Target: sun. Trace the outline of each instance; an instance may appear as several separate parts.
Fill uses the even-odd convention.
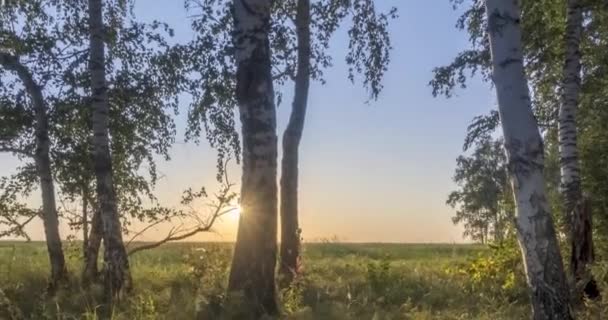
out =
[[[235,221],[239,219],[242,210],[240,205],[237,204],[234,208],[227,213],[227,217],[231,220],[233,220]]]

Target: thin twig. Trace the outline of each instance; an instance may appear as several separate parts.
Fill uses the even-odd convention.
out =
[[[192,219],[197,222],[196,226],[188,230],[183,230],[183,224],[177,227],[173,227],[162,240],[155,242],[142,245],[129,250],[128,255],[132,255],[136,253],[144,250],[156,248],[169,242],[184,240],[202,232],[209,232],[213,227],[219,218],[237,209],[235,208],[226,208],[230,206],[230,202],[234,199],[235,195],[231,190],[234,184],[230,182],[227,169],[229,158],[223,164],[224,176],[224,180],[219,192],[215,194],[217,201],[206,205],[214,211],[204,220],[193,207],[188,204],[191,209],[189,214]],[[135,234],[128,243],[127,248],[137,238],[145,232],[151,228],[163,222],[170,221],[167,219],[154,222]]]

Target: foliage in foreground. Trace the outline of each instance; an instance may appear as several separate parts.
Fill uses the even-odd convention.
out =
[[[479,287],[464,270],[469,260],[489,252],[483,247],[470,245],[352,245],[331,244],[309,244],[304,246],[305,263],[303,276],[289,288],[281,290],[282,306],[286,319],[509,319],[514,314],[525,315],[528,311],[527,298],[520,287],[504,289],[507,294],[493,288]],[[132,262],[134,281],[138,284],[131,296],[112,312],[112,319],[196,319],[239,318],[238,305],[243,302],[237,297],[225,297],[225,288],[232,247],[226,244],[173,244],[166,247],[144,252],[134,258]],[[7,295],[29,319],[96,319],[100,311],[98,301],[101,293],[93,289],[89,293],[77,288],[78,279],[73,279],[72,290],[65,290],[52,300],[48,300],[43,296],[47,264],[44,248],[41,244],[5,243],[0,248],[0,283]],[[70,258],[70,270],[78,270],[79,256]]]
[[[524,319],[529,317],[529,304],[518,251],[515,245],[491,248],[475,245],[353,244],[324,243],[304,245],[304,275],[290,287],[281,290],[281,301],[284,319],[413,319]],[[111,319],[248,319],[238,311],[245,301],[237,295],[226,297],[225,289],[233,246],[226,244],[201,244],[179,243],[143,252],[132,259],[133,275],[137,285],[132,294],[113,310],[109,311]],[[0,284],[7,296],[23,313],[27,319],[100,319],[103,311],[100,303],[102,295],[100,287],[86,292],[78,287],[78,279],[73,278],[70,287],[63,290],[53,299],[47,299],[44,294],[48,264],[44,246],[40,243],[0,243]],[[608,313],[608,300],[588,304],[579,313],[579,319],[597,319],[598,315]],[[596,265],[596,278],[608,287],[608,264]],[[74,244],[69,262],[70,270],[79,270],[79,244]],[[608,297],[607,290],[602,297]]]

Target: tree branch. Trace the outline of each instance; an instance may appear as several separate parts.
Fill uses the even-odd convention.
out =
[[[190,230],[182,231],[182,224],[178,227],[173,227],[163,239],[159,241],[142,245],[134,248],[128,251],[129,256],[141,251],[156,248],[169,242],[184,240],[202,232],[209,232],[219,218],[232,211],[236,210],[236,208],[226,208],[230,206],[230,202],[235,198],[236,194],[230,190],[234,185],[228,179],[227,167],[228,161],[223,164],[224,180],[221,189],[215,196],[217,200],[217,203],[208,204],[208,207],[213,209],[213,211],[204,222],[194,209],[190,216],[199,224]],[[135,234],[128,243],[127,247],[138,237],[146,231],[160,223],[169,220],[159,220],[147,226],[143,229]]]
[[[23,230],[37,215],[31,215],[28,219],[21,223],[19,223],[15,220],[9,218],[8,221],[15,226],[10,229],[0,233],[0,238],[1,238],[15,234],[21,235],[21,236],[25,237],[28,242],[31,241],[31,240],[28,234]]]
[[[29,69],[19,61],[19,57],[0,51],[0,65],[6,69],[15,72],[20,80],[21,80],[32,102],[36,115],[37,120],[36,129],[36,135],[41,134],[40,130],[44,131],[45,136],[47,135],[46,131],[47,121],[46,117],[45,104],[41,88],[35,80]],[[29,154],[18,150],[20,149],[14,149],[10,152],[15,152],[27,155],[34,158],[37,154]]]
[[[130,256],[140,251],[156,248],[161,246],[166,243],[171,242],[183,240],[191,237],[199,233],[206,232],[211,230],[216,220],[220,217],[236,209],[234,208],[227,210],[214,214],[206,225],[197,227],[186,232],[182,234],[177,235],[177,230],[180,228],[172,228],[169,232],[167,236],[163,239],[157,242],[146,244],[129,250],[128,255]],[[133,237],[129,243],[129,244],[133,241]],[[150,228],[146,227],[144,231]],[[143,232],[137,233],[139,234],[144,233]]]
[[[293,72],[287,68],[286,69],[282,71],[275,67],[275,68],[278,73],[272,76],[274,77],[272,77],[273,81],[274,81],[278,80],[286,76],[287,76],[291,79],[293,79]]]
[[[43,101],[36,101],[38,97],[42,97],[40,90],[40,88],[36,83],[29,69],[24,65],[20,62],[18,57],[4,52],[0,52],[0,64],[6,69],[15,72],[26,88],[28,94],[32,97],[33,103],[38,103]]]
[[[127,242],[126,247],[129,247],[132,242],[138,237],[140,236],[145,232],[155,226],[156,226],[162,222],[165,222],[165,220],[158,220],[139,231]]]
[[[31,153],[26,150],[19,148],[4,146],[0,146],[0,152],[9,152],[22,155],[29,157],[34,157],[34,154]]]

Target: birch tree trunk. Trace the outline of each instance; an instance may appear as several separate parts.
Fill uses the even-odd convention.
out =
[[[103,228],[103,236],[105,248],[104,257],[104,278],[106,293],[114,298],[124,290],[130,289],[131,281],[128,258],[123,242],[121,225],[117,208],[115,189],[113,184],[112,163],[110,154],[108,121],[109,105],[105,72],[104,31],[102,12],[102,0],[89,0],[89,16],[90,56],[89,67],[91,75],[91,82],[93,117],[94,170],[96,177],[96,188],[101,221]]]
[[[573,319],[569,302],[569,291],[552,219],[546,197],[543,174],[544,160],[543,143],[532,111],[528,83],[524,72],[520,20],[520,11],[517,0],[486,0],[493,70],[493,79],[495,84],[509,167],[510,178],[513,189],[517,211],[515,223],[526,272],[527,281],[530,291],[534,319]]]
[[[59,229],[59,223],[57,211],[50,156],[50,141],[48,133],[48,122],[47,107],[44,101],[42,90],[36,82],[28,68],[19,62],[18,57],[12,56],[8,54],[0,53],[0,65],[16,73],[26,89],[31,100],[35,116],[35,130],[36,148],[33,156],[35,163],[39,180],[42,198],[42,217],[48,253],[51,266],[51,277],[49,283],[49,291],[53,293],[59,282],[65,280],[67,273]]]
[[[277,153],[276,114],[271,69],[271,55],[268,36],[270,28],[270,0],[233,0],[233,10],[235,27],[233,39],[236,48],[237,76],[236,94],[242,126],[243,152],[242,157],[243,164],[241,198],[242,213],[240,217],[235,250],[229,280],[228,291],[243,293],[252,310],[251,314],[255,317],[265,314],[273,315],[278,313],[276,297],[275,274],[277,247]]]
[[[310,40],[310,0],[297,0],[296,26],[298,45],[298,55],[297,70],[295,82],[295,93],[290,118],[286,129],[283,135],[283,153],[280,186],[281,200],[280,207],[281,223],[280,272],[285,285],[289,285],[297,274],[299,270],[301,241],[301,231],[299,227],[298,206],[298,171],[299,147],[303,131],[306,113],[310,79],[310,59],[311,55]]]
[[[559,133],[559,143],[561,182],[560,190],[562,195],[567,226],[568,238],[571,246],[570,271],[575,284],[574,291],[577,300],[581,299],[584,291],[591,297],[597,297],[598,290],[588,267],[594,261],[594,249],[592,236],[591,213],[590,208],[584,200],[582,191],[577,144],[576,112],[578,107],[581,82],[581,58],[580,45],[582,34],[583,15],[581,0],[568,0],[567,5],[566,35],[565,40],[566,57],[564,62],[558,125]]]
[[[91,221],[91,230],[89,234],[87,246],[85,249],[85,258],[82,279],[85,286],[96,280],[98,276],[98,257],[102,239],[103,227],[99,210],[96,209]]]
[[[34,102],[36,118],[36,133],[37,145],[35,153],[35,160],[40,182],[40,186],[42,194],[43,217],[43,221],[47,247],[49,254],[51,266],[51,279],[49,288],[52,293],[55,290],[59,282],[65,279],[67,274],[59,229],[59,223],[57,211],[53,178],[49,153],[50,149],[50,142],[48,134],[48,120],[46,112],[46,108],[42,100],[42,95],[37,93],[37,97],[33,100],[40,100]]]

